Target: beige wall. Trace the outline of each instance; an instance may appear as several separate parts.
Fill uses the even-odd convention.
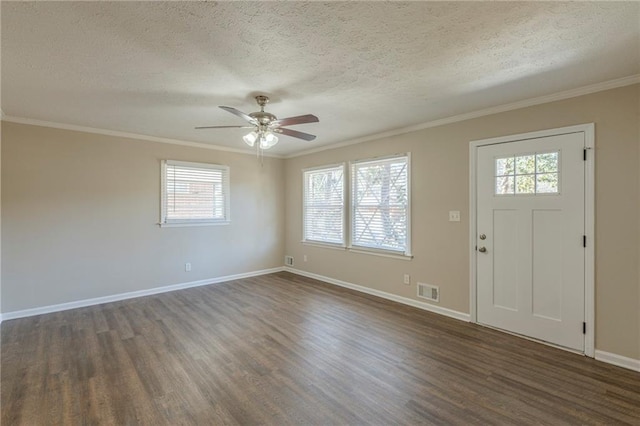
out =
[[[1,167],[2,161],[1,163],[2,141],[2,128],[4,124],[1,120],[0,123],[0,315],[2,311],[2,270],[1,253],[2,251],[1,246],[2,238],[1,234],[2,224],[1,214],[2,210],[1,203],[1,178],[2,174],[1,171]]]
[[[8,312],[259,270],[282,266],[284,229],[283,160],[266,158],[262,167],[255,156],[11,123],[4,122],[2,128],[2,312]],[[231,180],[231,225],[220,226],[159,228],[160,188],[160,163],[162,159],[218,163],[230,166]],[[192,272],[185,272],[184,262],[192,262]]]
[[[469,141],[474,140],[593,122],[596,130],[596,348],[640,360],[640,280],[638,264],[640,253],[640,135],[638,122],[640,84],[570,99],[422,130],[402,135],[335,149],[290,159],[286,163],[286,254],[294,256],[298,269],[415,299],[415,281],[440,285],[440,306],[462,312],[469,313]],[[309,167],[406,151],[412,154],[412,235],[414,260],[407,261],[328,249],[302,244],[301,201],[301,169]],[[461,210],[462,221],[458,223],[448,221],[448,210]],[[402,284],[403,273],[410,273],[413,283],[410,287]],[[307,262],[302,261],[305,254],[309,257]]]
[[[285,160],[266,158],[262,168],[254,156],[3,122],[2,129],[1,185],[2,217],[2,313],[281,266],[283,253],[295,256],[297,268],[414,299],[416,280],[441,286],[441,307],[469,313],[468,240],[468,145],[473,140],[592,122],[596,123],[596,348],[640,360],[640,84],[557,102],[494,115]],[[408,151],[412,153],[412,231],[414,260],[406,261],[301,245],[301,168]],[[159,228],[160,159],[170,159],[228,164],[231,168],[232,222],[229,226]],[[461,210],[462,222],[448,222],[448,210]],[[404,272],[412,275],[412,287],[401,284]],[[192,262],[193,272],[184,272],[184,262]]]

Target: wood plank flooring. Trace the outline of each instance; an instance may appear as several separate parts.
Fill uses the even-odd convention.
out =
[[[177,425],[260,424],[274,425],[507,424],[640,424],[640,374],[488,329],[283,272],[275,274],[2,323],[1,361],[2,425]]]

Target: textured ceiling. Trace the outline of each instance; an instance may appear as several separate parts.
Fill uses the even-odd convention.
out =
[[[240,125],[242,120],[216,107],[224,104],[248,112],[258,110],[251,96],[262,92],[273,99],[267,110],[281,118],[313,112],[321,122],[291,128],[319,135],[312,143],[284,137],[272,153],[288,154],[325,145],[640,73],[640,3],[597,2],[328,2],[2,2],[1,106],[5,115],[242,148],[242,130],[193,130],[198,125]]]

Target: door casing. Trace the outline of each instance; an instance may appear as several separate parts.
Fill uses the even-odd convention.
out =
[[[585,165],[585,231],[587,244],[585,250],[585,305],[584,309],[586,326],[584,351],[585,355],[593,358],[595,354],[595,245],[595,193],[594,176],[595,154],[595,127],[593,123],[584,124],[493,138],[470,141],[469,161],[470,179],[469,185],[470,203],[469,225],[470,233],[469,248],[470,270],[470,314],[471,322],[477,323],[477,272],[476,268],[477,200],[477,151],[481,146],[519,141],[564,134],[583,132],[585,137],[586,158]]]

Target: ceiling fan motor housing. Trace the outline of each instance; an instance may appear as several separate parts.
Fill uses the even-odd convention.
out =
[[[259,95],[255,97],[257,104],[261,107],[261,111],[248,114],[249,116],[255,119],[260,126],[268,126],[272,122],[277,120],[276,116],[270,113],[264,112],[264,108],[269,101],[268,97],[263,95]]]
[[[277,120],[276,116],[272,114],[262,111],[258,112],[254,112],[249,114],[249,116],[253,118],[261,125],[268,125],[272,122]]]

